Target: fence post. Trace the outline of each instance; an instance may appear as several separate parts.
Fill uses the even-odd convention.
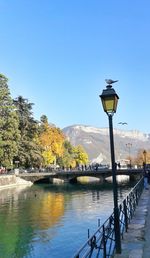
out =
[[[127,211],[126,198],[123,202],[124,209],[125,221],[125,227],[127,233],[128,225],[128,218]]]
[[[105,233],[105,228],[103,224],[103,258],[106,258],[106,246]]]
[[[138,205],[138,190],[136,188],[136,205]]]
[[[90,230],[88,228],[88,239],[90,236]]]
[[[133,212],[132,209],[133,211],[132,204],[132,191],[129,196],[129,210],[131,220],[133,216]]]

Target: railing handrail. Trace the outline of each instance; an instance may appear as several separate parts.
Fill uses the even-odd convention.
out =
[[[110,244],[109,248],[111,253],[114,253],[115,248],[114,229],[113,225],[114,226],[113,222],[114,218],[114,213],[112,213],[109,218],[107,218],[103,224],[96,230],[94,234],[92,234],[76,253],[73,257],[74,258],[79,258],[92,257],[92,253],[94,250],[99,248],[99,250],[102,249],[104,254],[103,256],[104,258],[109,257],[111,257],[110,254],[106,254],[107,240]],[[129,222],[132,217],[143,189],[143,176],[138,182],[130,191],[120,204],[119,206],[120,216],[119,215],[120,221],[120,230],[122,236],[123,234],[125,229],[127,232],[128,224]],[[80,253],[84,251],[84,255],[83,253],[80,257]],[[98,245],[99,242],[99,247]]]
[[[126,196],[123,201],[122,202],[127,198],[127,195],[128,196],[134,191],[135,191],[139,184],[141,184],[142,180],[143,182],[143,176],[137,183],[129,192],[129,193],[126,194]]]
[[[104,225],[100,226],[92,236],[88,238],[88,239],[78,251],[77,253],[80,253],[81,251],[93,238],[103,227],[103,226]],[[103,224],[104,224],[108,221],[111,216],[113,216],[113,213],[112,213],[109,218],[107,218]],[[75,258],[78,256],[75,256],[77,255],[73,256]]]

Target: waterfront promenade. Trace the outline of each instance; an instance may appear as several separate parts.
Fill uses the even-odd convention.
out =
[[[125,235],[124,236],[122,242],[122,252],[121,254],[117,254],[116,253],[115,258],[150,258],[150,185],[148,190],[144,189],[138,205],[136,209],[135,214],[130,224],[129,225],[128,232],[123,234]]]

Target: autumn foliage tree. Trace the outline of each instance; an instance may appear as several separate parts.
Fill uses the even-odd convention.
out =
[[[139,166],[143,166],[143,162],[145,162],[145,158],[143,153],[144,149],[139,149],[135,158],[133,162],[135,162],[133,163]],[[150,150],[146,150],[146,163],[149,164],[150,164]]]
[[[58,158],[58,161],[57,159],[59,166],[60,164],[60,167],[68,168],[72,167],[72,168],[76,167],[76,163],[75,158],[74,148],[69,141],[65,139],[63,145],[64,149],[63,154],[62,156]]]
[[[54,127],[50,125],[49,125],[47,121],[43,121],[45,122],[41,124],[42,129],[39,136],[39,144],[40,144],[42,149],[43,165],[46,166],[47,166],[53,163],[56,163],[57,159],[63,155],[64,149],[63,144],[64,140],[64,136],[62,132],[59,128]]]
[[[85,151],[83,147],[81,145],[77,145],[79,146],[74,147],[74,152],[75,156],[74,154],[76,164],[77,166],[82,165],[86,165],[88,162],[88,155]]]
[[[88,156],[83,147],[79,145],[75,147],[71,145],[71,143],[66,139],[64,135],[60,129],[48,124],[48,121],[45,117],[44,120],[42,118],[41,122],[41,126],[39,138],[39,144],[41,145],[42,151],[43,162],[42,166],[48,166],[51,164],[56,164],[56,163],[61,167],[69,168],[71,167],[73,168],[80,165],[84,165],[88,163]]]

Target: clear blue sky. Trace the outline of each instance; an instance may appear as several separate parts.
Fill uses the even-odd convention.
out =
[[[150,82],[149,78],[150,70],[150,0],[144,0],[56,0],[0,0],[0,72],[6,75],[9,79],[9,85],[12,97],[14,98],[20,95],[34,103],[34,117],[38,119],[44,114],[48,117],[49,121],[61,128],[75,124],[82,124],[100,127],[108,127],[108,119],[101,106],[99,95],[106,86],[105,81],[106,78],[117,79],[120,81],[114,85],[115,89],[119,96],[118,110],[114,117],[114,127],[129,130],[136,129],[150,134]],[[121,121],[125,121],[129,125],[121,127],[117,124]]]

